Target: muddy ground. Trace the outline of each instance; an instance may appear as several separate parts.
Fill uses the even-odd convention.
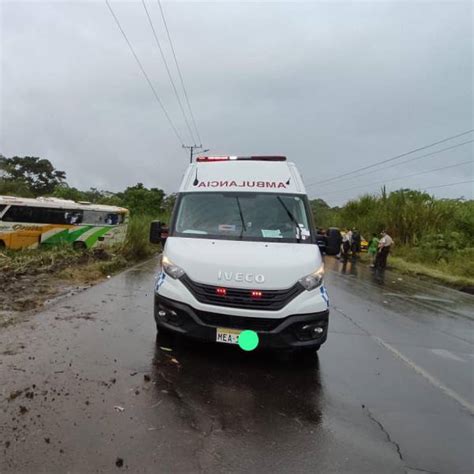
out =
[[[127,264],[121,261],[120,265],[116,265],[117,255],[104,250],[89,251],[80,253],[67,249],[57,251],[43,252],[36,251],[0,253],[0,328],[12,324],[24,317],[24,312],[31,312],[38,309],[60,297],[75,294],[108,277],[107,264],[111,274],[117,268],[123,267]]]

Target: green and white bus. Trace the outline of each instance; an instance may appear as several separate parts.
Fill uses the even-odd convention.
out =
[[[69,243],[76,249],[86,249],[98,246],[104,246],[121,242],[125,239],[129,213],[127,209],[114,206],[92,204],[87,202],[79,202],[54,198],[38,198],[34,199],[9,196],[0,196],[0,248],[16,249],[55,245]]]

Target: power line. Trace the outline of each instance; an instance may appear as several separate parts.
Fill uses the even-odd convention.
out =
[[[354,176],[354,177],[350,176],[340,180],[341,181],[345,181],[354,179],[381,171],[385,171],[387,169],[395,167],[406,163],[411,162],[427,157],[441,153],[470,143],[474,142],[474,140],[469,140],[464,142],[448,147],[426,154],[405,160],[388,166],[382,169],[378,169],[370,171],[361,175]],[[326,183],[321,186],[328,185]]]
[[[189,99],[184,82],[184,80],[180,69],[175,51],[171,37],[168,27],[163,9],[160,0],[157,0],[160,9],[161,15],[166,31],[167,35],[171,48],[174,59],[175,64],[177,69],[181,84],[185,98],[196,134],[200,144],[203,144],[197,127],[196,122],[190,103]]]
[[[150,15],[148,10],[146,6],[145,0],[141,0],[152,31],[156,44],[158,48],[172,87],[177,100],[186,125],[192,140],[195,144],[196,141],[186,115],[180,98],[173,78],[172,76],[161,45]]]
[[[463,162],[434,169],[429,170],[415,173],[382,181],[380,182],[374,182],[358,186],[348,188],[341,190],[332,190],[325,194],[337,192],[341,192],[340,193],[356,189],[377,185],[382,185],[389,182],[398,180],[429,173],[447,169],[456,167],[461,166],[467,164],[472,164],[473,162],[472,160],[468,160]]]
[[[457,185],[469,183],[474,183],[474,180],[470,180],[468,181],[464,181],[453,183],[446,184],[434,186],[428,187],[424,189],[432,189],[436,188],[452,186]]]
[[[154,96],[164,113],[164,114],[180,143],[183,144],[183,140],[174,124],[171,119],[163,103],[157,93],[150,79],[137,55],[126,35],[108,0],[105,1],[113,17],[125,40],[141,71],[153,93]]]
[[[307,187],[312,186],[316,184],[320,184],[336,180],[343,177],[368,169],[372,168],[381,164],[396,160],[403,157],[448,141],[473,132],[474,128],[456,135],[448,137],[438,141],[422,147],[417,148],[396,156],[380,161],[371,165],[366,166],[337,176],[316,182],[311,183],[307,185]]]

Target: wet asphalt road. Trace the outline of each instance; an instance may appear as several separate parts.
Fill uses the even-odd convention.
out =
[[[331,298],[330,335],[314,364],[300,366],[291,357],[269,353],[247,353],[226,345],[195,345],[178,340],[170,353],[156,346],[152,307],[152,292],[156,261],[147,262],[84,292],[59,301],[16,326],[0,330],[0,472],[164,472],[320,472],[324,473],[353,472],[393,473],[406,472],[468,473],[474,471],[473,394],[474,297],[389,273],[382,279],[366,268],[328,259],[326,283]]]

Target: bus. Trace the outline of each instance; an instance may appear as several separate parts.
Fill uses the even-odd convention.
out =
[[[60,244],[71,244],[74,249],[83,250],[98,246],[105,246],[121,242],[125,239],[129,213],[127,209],[114,206],[92,204],[88,202],[78,202],[50,197],[24,198],[9,196],[0,196],[0,248],[15,249],[34,248],[52,246]]]

